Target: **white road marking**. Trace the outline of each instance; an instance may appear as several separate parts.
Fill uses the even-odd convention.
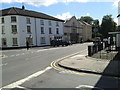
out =
[[[95,88],[101,90],[105,90],[97,87],[96,87],[88,85],[80,85],[74,88],[86,88],[91,89]]]
[[[74,55],[76,56],[72,56],[71,58],[80,57],[86,56],[84,55]]]
[[[32,90],[21,86],[20,86],[15,87],[20,89],[27,90]]]
[[[2,66],[6,66],[8,64],[6,63],[4,64],[0,64],[0,68]]]
[[[22,55],[26,54],[24,53],[20,54]]]
[[[19,54],[15,55],[17,56],[21,55]]]
[[[64,47],[56,47],[58,48],[54,48],[46,49],[38,50],[35,52],[39,52],[48,50],[52,50],[56,49],[54,50],[59,49]]]
[[[6,88],[13,88],[18,87],[25,82],[31,80],[31,79],[36,77],[42,74],[51,69],[53,68],[51,67],[46,67],[48,68],[43,69],[45,70],[39,71],[25,78],[20,80],[8,85],[1,88],[0,89],[0,90]]]
[[[9,57],[14,57],[16,55],[12,55]]]

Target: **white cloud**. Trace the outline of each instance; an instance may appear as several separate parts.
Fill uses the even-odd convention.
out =
[[[60,15],[54,16],[57,18],[64,20],[71,18],[73,16],[69,13],[71,12],[68,12],[64,13]]]
[[[118,4],[119,0],[115,0],[113,4],[114,7],[118,7]],[[119,5],[120,7],[120,2]]]
[[[86,16],[90,16],[90,13],[87,13]]]
[[[67,4],[71,2],[114,2],[115,1],[114,5],[117,5],[116,2],[117,1],[119,0],[0,0],[0,3],[8,3],[17,2],[21,3],[22,2],[36,6],[42,6],[40,5],[48,6],[54,4],[59,3],[59,2]]]

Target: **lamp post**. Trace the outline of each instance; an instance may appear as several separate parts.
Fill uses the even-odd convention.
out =
[[[93,31],[95,35],[94,39],[95,37],[95,46],[96,44],[96,34],[98,31],[98,26],[93,22],[95,21],[92,21],[92,25]]]

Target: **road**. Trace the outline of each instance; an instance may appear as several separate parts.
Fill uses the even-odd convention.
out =
[[[24,88],[79,88],[82,86],[80,85],[89,86],[95,86],[103,88],[107,88],[109,87],[116,88],[118,85],[118,79],[116,78],[107,77],[103,77],[100,75],[95,75],[83,73],[81,73],[78,75],[69,73],[61,72],[63,71],[58,71],[54,69],[50,66],[51,62],[58,59],[74,53],[85,50],[89,44],[90,43],[85,43],[83,44],[76,44],[71,46],[63,47],[58,47],[45,49],[37,48],[33,48],[28,51],[26,49],[16,50],[7,50],[2,52],[6,57],[2,59],[2,65],[1,63],[2,71],[2,85],[3,87],[7,86],[7,88],[23,87]],[[102,82],[105,80],[105,82],[103,83],[100,82],[102,79]],[[106,83],[108,84],[105,84]],[[103,84],[105,85],[102,85]]]

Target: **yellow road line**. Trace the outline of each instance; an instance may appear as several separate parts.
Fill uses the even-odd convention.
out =
[[[80,75],[85,75],[85,73],[76,72],[71,70],[66,70],[60,67],[56,66],[56,63],[62,61],[64,59],[71,57],[80,53],[86,51],[86,48],[85,50],[77,52],[73,54],[71,54],[62,58],[56,60],[51,63],[51,67],[52,67],[57,70],[60,71],[67,73],[75,74]]]

